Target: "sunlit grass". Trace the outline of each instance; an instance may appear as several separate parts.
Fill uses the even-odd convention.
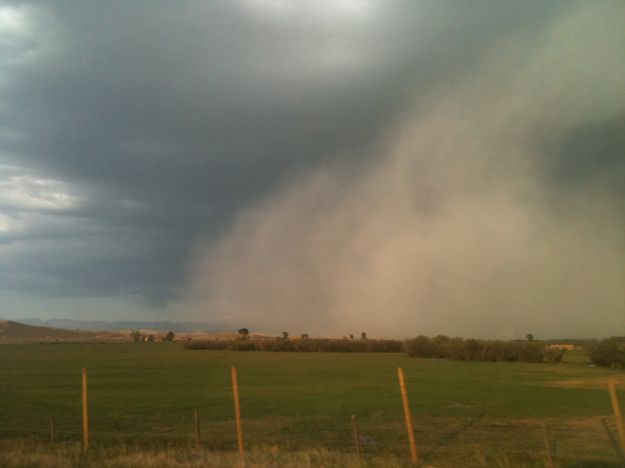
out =
[[[478,454],[518,463],[545,459],[542,425],[545,421],[553,444],[554,455],[559,461],[620,462],[613,438],[615,431],[605,381],[609,376],[624,381],[624,372],[589,367],[585,356],[573,353],[561,364],[491,363],[408,358],[404,353],[372,354],[350,353],[258,353],[184,350],[179,343],[125,344],[0,345],[0,440],[25,440],[39,447],[47,447],[50,417],[55,421],[57,447],[70,447],[80,442],[81,419],[80,394],[81,367],[88,367],[92,449],[96,451],[126,447],[187,453],[194,445],[193,410],[200,411],[203,454],[226,456],[236,449],[229,367],[234,364],[238,369],[246,448],[256,450],[273,447],[284,457],[314,449],[337,456],[352,457],[354,450],[350,416],[355,414],[364,456],[404,460],[408,456],[396,367],[405,369],[418,449],[427,462],[438,466]]]

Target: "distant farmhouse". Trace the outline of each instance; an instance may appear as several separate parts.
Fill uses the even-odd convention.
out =
[[[573,344],[551,344],[547,346],[547,348],[552,349],[556,349],[572,351],[576,349],[576,346]]]

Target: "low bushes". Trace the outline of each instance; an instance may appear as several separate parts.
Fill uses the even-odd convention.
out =
[[[204,341],[188,341],[184,343],[184,348],[194,350],[200,349],[211,350],[227,350],[234,341],[230,340],[208,340]]]
[[[398,340],[388,340],[366,339],[355,340],[341,339],[285,339],[280,337],[275,339],[241,340],[222,340],[192,341],[185,343],[184,348],[189,349],[227,350],[248,351],[302,352],[403,352],[402,342]]]
[[[525,362],[561,362],[567,350],[546,347],[544,343],[531,341],[511,341],[452,338],[441,335],[431,338],[422,335],[415,338],[406,340],[404,344],[406,351],[410,357],[433,358],[447,358],[455,360],[473,361],[508,362],[516,361]]]
[[[596,340],[586,343],[586,349],[591,360],[595,365],[616,368],[625,368],[625,339],[621,338],[610,338],[598,341]]]
[[[562,361],[567,351],[566,349],[563,349],[547,347],[544,352],[544,358],[545,362],[552,363],[558,363]]]
[[[294,339],[279,337],[272,339],[244,339],[189,341],[184,344],[184,349],[197,350],[226,350],[249,351],[287,352],[407,352],[409,356],[423,358],[444,358],[463,361],[518,362],[541,362],[556,363],[562,361],[566,353],[565,349],[546,346],[544,342],[536,341],[512,341],[453,338],[441,335],[432,338],[421,335],[403,342],[396,340],[306,338]],[[617,367],[625,367],[625,341],[611,340],[599,341],[587,344],[591,358],[597,365]]]

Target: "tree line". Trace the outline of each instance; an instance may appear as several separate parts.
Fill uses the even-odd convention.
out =
[[[586,343],[585,347],[592,362],[596,365],[621,369],[625,368],[625,337],[613,337],[608,339],[598,340],[592,340]]]
[[[548,346],[543,342],[535,341],[530,334],[527,341],[516,340],[512,341],[456,338],[452,338],[442,335],[434,337],[427,337],[422,335],[415,338],[406,340],[404,344],[405,350],[410,357],[429,358],[444,358],[463,361],[518,362],[544,362],[555,363],[563,360],[567,350]]]
[[[325,338],[310,338],[307,333],[293,340],[286,331],[276,338],[250,338],[249,329],[241,328],[237,338],[231,339],[197,340],[186,342],[183,346],[188,349],[285,352],[406,352],[410,357],[447,359],[463,361],[557,363],[562,362],[567,350],[548,342],[535,340],[532,334],[527,334],[527,340],[513,340],[509,341],[451,337],[441,335],[430,337],[422,335],[407,340],[371,339],[363,332],[358,340],[352,335],[341,339]],[[625,369],[625,337],[615,337],[607,339],[584,341],[583,346],[594,365]],[[582,344],[581,340],[575,340],[578,346]]]
[[[310,338],[290,339],[286,336],[273,339],[255,339],[207,340],[186,342],[183,346],[187,349],[254,351],[297,352],[403,352],[403,343],[399,340],[367,339],[356,340],[350,339]]]

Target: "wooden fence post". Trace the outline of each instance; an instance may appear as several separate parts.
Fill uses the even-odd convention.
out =
[[[623,425],[623,421],[617,394],[615,383],[613,379],[609,379],[608,386],[616,425],[619,437],[622,455],[625,457],[625,430]]]
[[[355,415],[351,415],[351,417],[352,427],[354,440],[356,453],[359,458],[360,458],[360,445],[357,428],[356,423],[356,417]]]
[[[87,372],[86,368],[82,368],[82,412],[83,434],[83,451],[86,452],[88,448],[89,440],[89,433],[88,410],[87,383]]]
[[[546,423],[543,420],[542,424],[542,428],[545,447],[548,467],[555,467],[551,451]]]
[[[398,366],[397,370],[402,400],[405,419],[405,423],[408,436],[411,460],[414,464],[418,461],[418,457],[412,422],[412,417],[409,405],[403,369]]]
[[[238,451],[242,457],[244,453],[244,448],[242,427],[241,418],[240,407],[239,394],[237,372],[236,368],[233,365],[231,368],[231,372],[233,391],[233,396],[235,413],[236,429],[237,435]]]
[[[199,415],[198,410],[194,410],[195,436],[197,449],[201,449],[200,425]]]
[[[50,443],[53,444],[55,443],[55,434],[54,419],[52,416],[49,421],[50,431]]]

